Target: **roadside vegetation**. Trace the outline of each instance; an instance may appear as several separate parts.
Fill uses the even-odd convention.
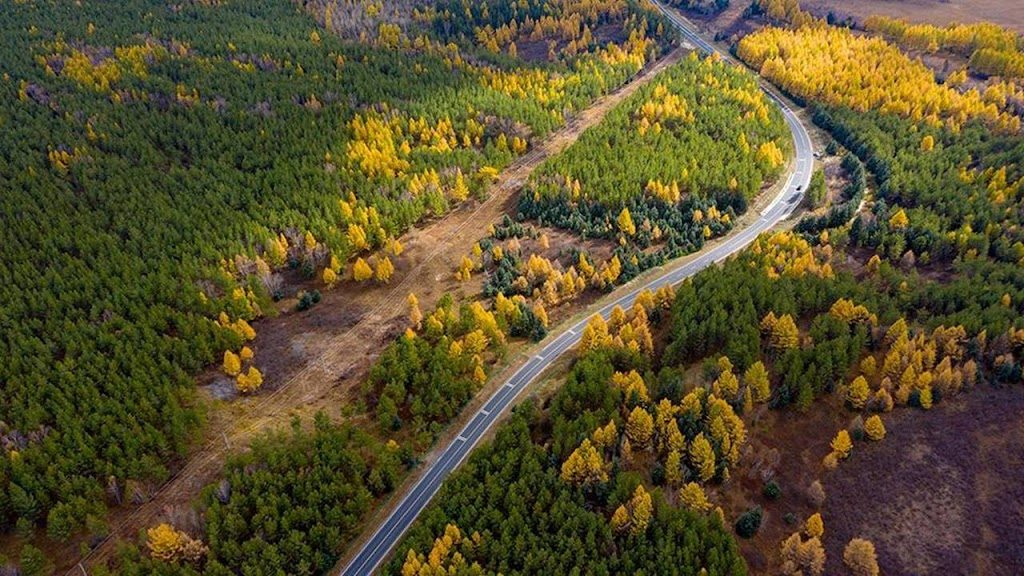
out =
[[[536,172],[520,198],[519,218],[569,230],[583,238],[597,237],[612,240],[620,245],[616,253],[627,279],[670,258],[701,249],[705,241],[730,231],[734,219],[746,212],[749,201],[782,173],[792,146],[780,112],[772,105],[749,73],[711,58],[700,58],[694,53],[637,93],[560,156],[546,163]]]
[[[409,328],[384,350],[361,388],[362,401],[374,425],[367,430],[380,441],[351,454],[359,473],[332,481],[337,498],[361,494],[347,509],[347,524],[315,538],[303,557],[316,559],[309,569],[313,574],[339,555],[366,508],[359,504],[369,494],[372,502],[390,491],[480,388],[513,339],[541,339],[549,323],[548,310],[609,289],[629,278],[624,268],[640,269],[636,260],[625,264],[616,253],[600,262],[588,251],[562,250],[554,259],[540,255],[551,248],[546,234],[533,225],[506,218],[471,250],[454,274],[462,281],[485,270],[490,273],[479,301],[460,302],[446,296],[433,311],[422,311],[414,293],[406,300]],[[748,148],[729,157],[727,168],[736,172],[731,191],[729,178],[712,182],[712,168],[696,169],[694,197],[719,189],[743,203],[782,169],[784,142],[781,116],[770,107],[749,76],[718,63],[692,58],[658,76],[655,88],[641,91],[612,112],[613,129],[597,128],[609,135],[618,129],[664,131],[664,138],[651,143],[649,155],[665,154],[710,143],[709,133],[729,131],[738,143],[748,142]],[[276,513],[257,503],[282,498],[281,486],[295,484],[293,469],[286,454],[300,442],[320,446],[310,435],[352,435],[321,418],[312,432],[295,431],[292,440],[266,447],[230,466],[231,471],[266,463],[267,476],[257,483],[229,474],[217,489],[221,495],[230,485],[231,497],[205,497],[200,505],[205,520],[188,531],[207,534],[205,554],[196,561],[179,552],[168,560],[179,567],[215,573],[223,567],[241,571],[249,560],[242,560],[237,551],[253,549],[263,533],[258,553],[291,565],[295,557],[277,554],[289,539],[327,530],[326,518],[300,523],[289,522],[290,533],[277,531],[271,539],[236,506],[260,506],[258,516],[269,519],[286,513],[280,508]],[[722,215],[709,200],[705,215],[696,214],[697,223],[677,224],[686,231],[697,226],[699,242],[685,249],[692,252],[713,229],[728,230],[731,212]],[[652,339],[641,314],[635,326],[628,321],[614,340],[630,349],[652,353]],[[148,556],[135,551],[122,555],[116,565],[124,572],[169,569],[152,552],[153,538],[147,537]],[[694,115],[690,112],[718,86],[729,98],[719,107]],[[652,187],[636,185],[634,195],[654,198],[668,215],[683,197],[659,199]],[[288,507],[304,508],[307,492],[286,490]],[[631,229],[645,233],[653,226],[646,216]],[[670,235],[677,223],[666,219],[661,223]],[[628,228],[629,211],[615,225]],[[730,125],[738,117],[744,121],[734,133]],[[611,185],[594,180],[595,191]],[[665,290],[649,299],[671,297]],[[341,505],[319,490],[320,497]],[[580,150],[590,150],[593,144],[588,141]],[[680,178],[689,170],[679,165]],[[314,447],[314,463],[321,460]]]
[[[0,124],[3,134],[0,268],[4,269],[0,415],[0,525],[5,537],[41,543],[105,535],[106,507],[140,503],[169,473],[168,462],[186,457],[203,424],[203,407],[194,392],[193,373],[221,363],[241,394],[257,394],[264,383],[260,350],[252,344],[255,319],[276,313],[278,299],[295,296],[301,311],[319,302],[319,290],[295,294],[296,280],[330,289],[342,283],[389,283],[403,232],[425,218],[443,215],[471,197],[485,195],[493,176],[598,96],[622,84],[662,50],[654,11],[622,0],[581,8],[572,3],[535,2],[517,21],[544,11],[543,22],[574,42],[575,53],[536,61],[492,52],[465,30],[441,30],[441,14],[420,11],[400,25],[387,21],[350,40],[328,33],[297,6],[284,0],[239,3],[132,0],[113,10],[105,4],[13,2],[0,13],[5,67],[0,89]],[[556,31],[541,26],[533,33],[542,40]],[[599,22],[606,37],[585,33]]]
[[[885,442],[891,411],[917,410],[921,419],[981,387],[1009,387],[1019,392],[1023,335],[1020,221],[1014,206],[1024,179],[1024,150],[1015,107],[943,84],[883,40],[858,37],[815,20],[794,2],[760,2],[758,9],[789,28],[767,28],[740,41],[738,54],[812,108],[813,120],[837,141],[828,148],[840,155],[847,185],[824,215],[802,220],[793,232],[765,234],[741,255],[684,283],[653,330],[655,353],[641,360],[611,343],[603,354],[584,341],[562,385],[548,397],[530,399],[446,485],[399,548],[390,573],[415,573],[427,557],[464,563],[483,573],[528,573],[535,567],[518,559],[557,558],[551,562],[571,562],[569,552],[553,549],[567,508],[551,506],[540,487],[509,498],[493,489],[548,480],[596,513],[605,537],[581,540],[571,554],[588,569],[606,570],[646,545],[628,540],[633,530],[650,530],[659,520],[646,524],[647,499],[688,514],[696,509],[712,519],[709,535],[723,528],[734,532],[759,572],[880,574],[879,560],[899,551],[876,551],[870,528],[845,542],[830,541],[822,484],[841,476],[850,459],[870,458],[870,443]],[[779,468],[776,434],[817,412],[830,414],[814,421],[847,422],[799,445],[819,451],[807,465],[808,486],[779,486],[779,479],[795,475]],[[444,547],[446,530],[456,530],[474,543],[453,560]],[[900,66],[903,76],[858,74],[859,66],[874,59],[879,67]],[[514,557],[504,556],[506,531],[531,534]],[[658,557],[648,557],[650,564],[630,563],[628,569],[657,570]],[[592,335],[609,331],[603,320],[594,319],[587,331]],[[532,459],[538,463],[527,470],[501,464]],[[872,199],[857,211],[870,183]]]

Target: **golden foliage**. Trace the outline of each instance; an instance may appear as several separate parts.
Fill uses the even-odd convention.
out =
[[[653,417],[642,407],[636,406],[629,415],[626,426],[626,434],[632,444],[639,448],[644,448],[649,445],[653,435],[654,427]]]
[[[856,409],[861,409],[865,407],[870,393],[870,388],[866,379],[862,376],[858,376],[850,383],[847,393],[847,401]]]
[[[824,571],[826,556],[820,538],[812,536],[806,540],[802,539],[800,533],[796,532],[782,542],[780,553],[781,564],[780,570],[783,574],[791,576],[806,575],[820,576]]]
[[[762,234],[752,245],[751,252],[754,256],[754,261],[764,268],[769,278],[775,278],[780,276],[801,277],[807,274],[811,274],[824,278],[832,278],[833,272],[823,249],[818,256],[808,242],[798,235],[790,232],[777,232],[770,234]]]
[[[429,553],[425,555],[410,548],[403,563],[401,571],[402,576],[444,576],[458,574],[474,574],[483,573],[482,569],[479,564],[475,562],[471,564],[465,558],[480,548],[483,540],[479,532],[474,532],[471,537],[464,537],[456,524],[447,524],[442,536],[436,538]]]
[[[168,562],[176,562],[180,561],[197,562],[207,554],[207,547],[200,541],[192,538],[183,532],[178,530],[166,523],[162,523],[146,531],[148,549],[151,557]]]
[[[872,415],[864,422],[864,429],[868,438],[873,441],[881,441],[885,436],[886,430],[882,421],[878,415]]]
[[[793,318],[789,314],[785,314],[773,322],[770,322],[769,343],[771,347],[776,350],[786,350],[794,348],[799,344],[799,332]],[[764,320],[769,320],[768,315]]]
[[[363,282],[373,277],[373,271],[369,264],[361,257],[354,262],[352,269],[352,276],[355,281],[359,282]]]
[[[618,436],[618,431],[614,420],[610,420],[606,425],[595,430],[592,435],[592,439],[595,446],[599,449],[603,450],[609,448],[615,444]]]
[[[407,297],[406,301],[408,309],[408,315],[410,323],[414,326],[417,327],[422,323],[423,315],[420,309],[418,299],[414,293],[410,292]]]
[[[612,385],[622,390],[625,398],[628,400],[634,397],[641,403],[646,403],[650,400],[647,387],[640,374],[634,370],[627,373],[615,372],[612,377]]]
[[[394,272],[394,266],[390,258],[385,255],[380,255],[377,260],[375,272],[375,279],[378,283],[387,284],[390,280]]]
[[[337,273],[329,267],[323,270],[322,275],[322,279],[325,285],[328,289],[333,288],[337,283],[339,278]]]
[[[829,311],[830,315],[848,324],[870,323],[874,324],[876,320],[873,314],[869,312],[865,306],[854,304],[851,300],[845,299],[838,299],[832,306]]]
[[[769,27],[744,37],[736,48],[738,56],[775,84],[800,97],[832,105],[846,106],[861,112],[875,110],[885,113],[892,113],[938,126],[944,124],[956,131],[970,119],[980,119],[1005,131],[1016,131],[1020,126],[1020,119],[1011,114],[1003,113],[993,104],[986,104],[975,89],[963,93],[936,83],[932,72],[921,62],[911,60],[898,49],[880,38],[855,35],[849,29],[824,26],[806,26],[793,31]]]
[[[241,370],[241,358],[233,352],[229,350],[225,350],[223,358],[223,370],[228,376],[237,376]]]
[[[767,401],[771,393],[768,372],[764,365],[761,361],[757,361],[748,368],[744,375],[744,382],[752,394],[752,401],[760,403]]]
[[[628,208],[623,208],[616,220],[616,222],[620,231],[629,236],[634,236],[636,233],[636,228],[629,211]]]
[[[632,497],[628,502],[618,507],[611,518],[611,524],[614,531],[618,533],[623,532],[628,528],[631,533],[635,535],[644,533],[648,527],[653,514],[653,499],[641,483],[636,488]]]
[[[716,457],[713,449],[710,443],[701,431],[694,439],[691,443],[689,451],[690,459],[691,463],[699,478],[702,482],[706,482],[712,479],[715,474]]]
[[[702,487],[695,482],[689,482],[679,490],[679,499],[681,503],[689,509],[699,513],[706,512],[710,507],[708,500]]]
[[[822,518],[820,513],[814,513],[806,520],[805,527],[805,531],[810,538],[821,538],[824,533],[824,527]]]
[[[879,570],[874,546],[870,541],[859,538],[854,538],[847,545],[844,550],[843,557],[844,562],[851,572],[853,576],[878,576]]]
[[[830,445],[835,456],[840,459],[845,459],[850,455],[853,445],[849,433],[845,430],[840,430],[833,439]]]
[[[580,446],[573,451],[561,467],[561,477],[563,481],[577,485],[605,482],[609,479],[603,459],[598,451],[593,445],[589,439],[584,439]]]
[[[236,378],[236,389],[240,392],[246,394],[254,392],[262,386],[263,382],[263,378],[262,374],[257,368],[250,366],[247,372],[238,374]]]

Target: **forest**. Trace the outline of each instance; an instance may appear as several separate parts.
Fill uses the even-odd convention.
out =
[[[274,300],[288,291],[281,274],[289,268],[327,283],[387,279],[398,236],[422,218],[442,214],[472,196],[481,196],[495,173],[593,99],[624,82],[660,51],[655,13],[632,2],[607,2],[585,10],[614,38],[577,38],[574,57],[533,63],[514,56],[484,57],[487,48],[435,33],[430,13],[397,28],[384,24],[356,42],[327,33],[308,12],[284,0],[167,3],[154,1],[59,3],[31,1],[6,3],[0,14],[4,68],[0,91],[0,188],[4,188],[0,250],[2,336],[0,340],[0,446],[0,527],[25,539],[39,533],[62,542],[83,530],[102,535],[106,506],[142,501],[149,485],[168,477],[168,461],[184,457],[201,430],[204,410],[194,392],[192,374],[222,360],[243,393],[256,393],[262,384],[259,354],[245,344],[255,335],[251,322],[274,311]]]
[[[653,385],[649,393],[641,374],[651,369],[651,350],[635,350],[618,340],[624,328],[648,327],[648,313],[661,316],[661,304],[650,300],[650,310],[641,305],[627,312],[620,309],[609,323],[594,321],[592,339],[583,345],[565,383],[545,405],[529,401],[517,407],[509,422],[502,426],[493,442],[475,452],[465,466],[455,473],[411,532],[385,573],[422,574],[424,569],[472,568],[488,574],[557,573],[581,574],[666,573],[746,574],[746,567],[720,517],[698,501],[690,506],[677,506],[676,481],[667,470],[652,484],[647,466],[664,452],[679,465],[679,449],[688,443],[707,446],[709,459],[715,456],[704,436],[711,436],[714,419],[695,417],[695,412],[672,416],[686,408],[659,403],[655,417],[650,412],[657,390]],[[729,416],[732,409],[716,404],[714,398],[693,399],[690,409]],[[446,536],[457,533],[463,535],[455,548]],[[682,420],[685,434],[675,425]]]
[[[904,48],[930,52],[948,51],[968,59],[968,67],[972,72],[980,75],[1024,79],[1024,38],[1015,32],[992,23],[954,24],[944,27],[922,24],[912,24],[899,19],[877,16],[865,19],[864,26],[867,31],[882,35]]]
[[[820,410],[814,399],[825,394],[840,394],[872,424],[855,441],[878,441],[878,425],[889,411],[906,405],[926,410],[986,382],[1017,382],[1020,362],[1008,346],[1021,326],[1020,313],[999,296],[960,301],[959,296],[984,290],[1016,302],[1024,295],[1024,277],[994,279],[966,273],[949,284],[925,280],[884,260],[857,271],[840,265],[844,240],[813,246],[792,232],[762,236],[750,249],[720,268],[703,271],[665,302],[645,295],[631,311],[616,310],[607,322],[597,317],[590,322],[565,380],[550,397],[534,398],[519,406],[511,420],[451,478],[399,548],[388,573],[423,574],[422,570],[462,566],[493,573],[534,573],[569,564],[582,573],[659,572],[672,557],[684,574],[698,571],[682,559],[700,558],[710,573],[746,573],[745,565],[730,544],[732,531],[743,538],[757,531],[757,512],[726,518],[716,500],[729,486],[730,468],[742,468],[747,418],[760,403],[777,410]],[[641,327],[658,335],[653,346],[631,346],[620,337]],[[673,533],[675,518],[686,516],[689,535]],[[818,555],[821,541],[802,540],[808,554]],[[855,449],[855,443],[834,454],[837,463]],[[462,546],[450,549],[453,530]],[[814,561],[807,573],[822,574]]]
[[[519,201],[519,218],[572,231],[582,237],[608,238],[620,243],[619,259],[624,263],[626,279],[669,258],[699,250],[706,239],[722,235],[730,229],[732,220],[745,212],[748,202],[782,172],[792,145],[780,113],[765,97],[751,74],[712,58],[699,58],[694,53],[661,75],[657,82],[645,86],[560,156],[545,163],[532,177]]]
[[[663,23],[647,6],[631,2],[439,2],[391,22],[387,11],[342,19],[344,2],[309,3],[306,13],[283,0],[167,4],[144,0],[72,4],[25,0],[0,11],[5,67],[0,92],[2,214],[0,268],[9,282],[0,287],[0,385],[0,525],[25,543],[17,560],[25,574],[47,574],[45,557],[31,539],[103,535],[105,507],[144,499],[144,484],[166,478],[169,460],[185,456],[204,420],[191,375],[220,360],[246,393],[258,393],[260,356],[246,345],[282,290],[281,272],[290,268],[328,283],[385,280],[403,230],[485,192],[490,178],[592,99],[625,81],[663,48]],[[931,410],[978,386],[1019,385],[1024,341],[1024,246],[1016,203],[1024,183],[1020,117],[1006,100],[943,83],[886,41],[811,22],[795,2],[763,1],[760,9],[793,29],[767,28],[740,41],[738,55],[811,109],[815,123],[833,137],[849,184],[827,213],[758,239],[747,251],[677,288],[642,295],[637,306],[591,322],[560,388],[524,403],[448,482],[396,551],[388,573],[565,573],[748,573],[736,539],[757,533],[762,511],[728,509],[724,494],[743,457],[752,412],[825,410],[821,397],[835,394],[865,426],[838,431],[822,463],[825,474],[886,433],[882,421],[892,409]],[[99,574],[320,574],[330,569],[360,530],[374,503],[391,492],[501,361],[509,338],[541,339],[548,326],[546,308],[625,281],[641,270],[726,233],[754,195],[783,172],[789,141],[779,113],[757,90],[752,76],[711,59],[690,58],[641,90],[530,179],[516,213],[470,250],[456,274],[487,273],[486,305],[445,299],[426,315],[410,293],[408,328],[387,346],[358,393],[369,425],[330,422],[324,415],[269,435],[230,461],[221,481],[204,489],[192,521],[153,526]],[[822,574],[821,516],[778,546],[784,573]],[[581,249],[551,260],[518,245],[546,248],[545,225],[618,244],[606,262]],[[855,539],[848,547],[850,567],[875,554],[870,543]]]
[[[949,91],[911,66],[901,74],[863,76],[858,85],[842,79],[871,60],[883,68],[911,62],[881,39],[856,39],[845,31],[803,21],[807,15],[775,4],[777,21],[797,21],[792,29],[766,29],[741,41],[738,53],[812,108],[814,122],[833,137],[848,184],[828,212],[801,220],[794,231],[765,234],[738,256],[683,283],[667,309],[650,309],[655,354],[624,350],[609,334],[630,315],[621,312],[617,323],[593,319],[562,384],[553,393],[532,398],[448,482],[399,547],[389,573],[424,574],[453,566],[477,573],[527,573],[544,566],[573,565],[583,572],[614,573],[628,560],[629,570],[658,571],[657,558],[644,565],[633,559],[650,545],[660,514],[647,522],[652,504],[711,518],[710,535],[721,529],[746,539],[757,532],[762,516],[758,507],[719,512],[728,492],[740,489],[724,482],[733,466],[743,470],[744,423],[762,404],[781,413],[832,409],[822,396],[838,396],[843,411],[856,416],[850,429],[826,430],[831,452],[823,453],[820,474],[841,473],[842,462],[858,453],[861,443],[885,441],[885,420],[890,410],[931,410],[981,386],[1020,386],[1023,330],[1018,209],[1013,208],[1020,191],[1024,153],[1015,113],[979,105],[978,96]],[[824,574],[826,565],[846,566],[853,574],[879,574],[879,566],[869,533],[845,543],[841,558],[826,559],[822,514],[814,513],[778,545],[771,565],[784,574]],[[600,529],[621,540],[639,531],[650,535],[643,542],[607,544],[602,538],[572,539],[574,549],[561,547],[571,536],[560,532],[565,525],[586,526],[594,512]],[[564,505],[540,479],[586,504]],[[765,483],[763,498],[777,496],[779,486]],[[856,211],[862,199],[870,193],[865,211]],[[679,549],[663,545],[665,555]]]

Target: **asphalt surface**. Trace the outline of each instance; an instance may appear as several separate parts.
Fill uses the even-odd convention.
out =
[[[383,523],[341,572],[342,576],[356,576],[369,575],[381,565],[402,536],[433,497],[449,474],[460,465],[498,418],[510,407],[517,396],[557,359],[576,345],[589,318],[585,318],[563,331],[558,337],[552,339],[514,373],[474,416],[406,494]],[[669,263],[664,273],[653,277],[599,310],[606,320],[616,305],[626,309],[632,306],[638,294],[645,290],[656,290],[665,285],[676,285],[705,268],[720,262],[745,247],[760,234],[770,229],[793,212],[809,185],[813,169],[813,149],[809,136],[800,121],[790,108],[770,92],[765,93],[778,105],[793,136],[796,159],[795,165],[780,193],[762,211],[756,222],[734,233],[713,247],[706,249],[685,265],[673,269]],[[685,38],[707,54],[717,50],[692,32],[685,21],[659,5]]]

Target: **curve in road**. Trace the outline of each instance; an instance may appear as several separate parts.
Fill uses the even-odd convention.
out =
[[[520,393],[553,362],[577,344],[589,317],[571,326],[549,342],[514,373],[472,418],[406,494],[383,523],[341,572],[341,576],[361,576],[370,574],[379,567],[404,533],[436,493],[447,476],[458,467]],[[757,221],[728,237],[720,244],[702,253],[686,264],[654,277],[601,308],[598,313],[607,319],[616,305],[628,309],[642,291],[668,285],[676,285],[704,268],[720,262],[745,247],[757,237],[791,214],[800,201],[810,182],[813,166],[812,143],[803,125],[792,109],[766,89],[766,94],[780,107],[794,140],[796,155],[795,169],[790,174],[781,191],[762,212]],[[688,28],[682,19],[658,4],[661,9],[686,38],[706,54],[717,50]]]

